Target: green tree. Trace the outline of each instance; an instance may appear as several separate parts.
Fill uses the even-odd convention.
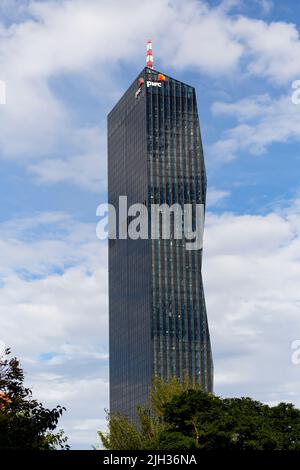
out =
[[[157,448],[164,448],[166,441],[170,439],[170,449],[177,449],[179,440],[182,448],[192,448],[194,444],[189,437],[182,436],[179,432],[175,435],[169,436],[168,431],[168,426],[164,420],[164,411],[165,407],[173,397],[179,395],[192,387],[187,377],[181,383],[175,376],[165,382],[160,377],[155,377],[149,395],[149,405],[147,408],[137,407],[137,418],[136,423],[129,421],[126,417],[119,413],[107,413],[108,431],[98,433],[102,444],[106,450],[139,450],[144,449],[149,450],[153,450]],[[197,388],[199,386],[193,385]]]
[[[137,426],[121,414],[117,413],[112,414],[107,412],[107,417],[109,432],[107,433],[99,432],[100,439],[104,447],[109,450],[138,450],[148,448],[154,436],[156,436],[157,431],[156,427],[157,425],[156,421],[149,416],[144,409],[140,408],[137,411],[139,425]]]
[[[4,358],[0,358],[0,449],[35,449],[44,450],[60,448],[67,449],[66,438],[62,430],[55,433],[58,421],[62,414],[65,408],[58,406],[52,410],[44,408],[42,404],[32,398],[32,391],[24,386],[24,373],[18,360],[10,357],[10,350],[6,349]]]
[[[150,394],[149,405],[150,412],[139,407],[137,425],[133,424],[125,417],[119,414],[115,415],[108,414],[108,433],[99,433],[102,443],[106,449],[122,450],[129,449],[133,450],[144,449],[160,450],[177,449],[230,450],[289,450],[300,449],[300,410],[296,409],[292,404],[284,403],[271,407],[249,398],[229,398],[223,399],[212,394],[204,392],[199,386],[189,384],[186,379],[182,384],[175,377],[166,383],[156,377]]]
[[[285,450],[300,449],[300,411],[291,404],[282,403],[274,407],[270,407],[250,398],[235,398],[223,399],[206,393],[201,390],[188,390],[174,397],[164,407],[164,422],[172,432],[180,432],[189,437],[194,438],[199,449],[214,450]]]

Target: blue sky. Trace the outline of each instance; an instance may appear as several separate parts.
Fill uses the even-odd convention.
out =
[[[6,81],[7,103],[0,106],[1,209],[0,214],[0,337],[20,358],[36,395],[50,406],[60,403],[69,408],[62,421],[73,448],[89,448],[97,441],[96,430],[105,427],[103,408],[108,406],[107,273],[107,247],[95,237],[97,204],[106,200],[106,115],[145,64],[145,45],[149,36],[153,41],[155,68],[196,86],[208,178],[208,210],[205,235],[204,279],[215,363],[215,392],[227,396],[250,395],[268,403],[288,400],[300,406],[300,368],[291,362],[291,342],[299,338],[300,202],[300,106],[292,103],[292,82],[300,78],[300,3],[293,1],[266,0],[184,1],[152,0],[150,9],[147,3],[93,0],[20,1],[4,0],[0,6],[0,79]]]

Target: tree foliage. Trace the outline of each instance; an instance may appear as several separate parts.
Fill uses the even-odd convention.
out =
[[[239,398],[227,398],[223,399],[212,394],[204,392],[198,385],[190,386],[187,381],[180,383],[175,377],[168,382],[164,382],[156,377],[150,395],[150,411],[139,407],[137,423],[132,423],[125,416],[108,414],[108,433],[99,433],[103,445],[106,449],[123,450],[127,449],[136,450],[142,449],[163,450],[173,449],[234,450],[300,450],[300,410],[296,409],[292,404],[284,403],[271,407],[247,397]]]
[[[4,358],[0,358],[0,449],[35,449],[44,450],[60,448],[64,449],[68,448],[63,431],[54,432],[56,428],[58,421],[64,411],[64,407],[58,406],[51,410],[43,407],[43,405],[36,400],[32,398],[32,391],[24,386],[24,373],[18,360],[10,357],[10,350],[6,349]]]

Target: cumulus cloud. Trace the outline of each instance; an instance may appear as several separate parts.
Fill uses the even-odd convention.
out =
[[[274,5],[273,1],[269,0],[257,0],[262,10],[263,14],[268,15],[272,10],[274,6]]]
[[[286,83],[299,75],[300,71],[299,61],[300,43],[298,32],[295,25],[279,22],[268,22],[230,13],[236,2],[222,2],[214,8],[205,2],[190,0],[186,2],[153,0],[150,11],[146,3],[112,1],[108,3],[91,0],[66,0],[61,2],[39,1],[21,2],[18,8],[12,9],[8,1],[2,5],[3,16],[7,12],[6,19],[0,27],[0,62],[1,78],[7,82],[7,105],[1,109],[0,124],[0,157],[12,158],[27,166],[39,183],[47,184],[65,181],[93,191],[100,182],[95,175],[105,164],[98,164],[97,171],[93,171],[97,160],[102,161],[105,157],[104,152],[87,143],[84,152],[74,137],[88,128],[70,108],[65,98],[57,93],[54,82],[59,77],[85,77],[84,83],[95,96],[100,113],[106,116],[108,108],[101,108],[98,93],[102,89],[102,98],[118,95],[122,91],[114,76],[120,73],[119,65],[123,64],[140,69],[146,39],[150,34],[159,46],[154,53],[163,67],[176,69],[186,67],[215,76],[241,73],[260,76],[277,83]],[[251,141],[251,130],[244,126],[236,130],[237,135],[217,145],[233,149],[235,139]],[[91,131],[96,127],[92,122]],[[261,2],[266,6],[271,2]]]
[[[98,128],[90,128],[86,130],[81,129],[76,136],[78,155],[65,158],[46,158],[28,166],[28,172],[34,176],[35,180],[40,184],[49,184],[65,182],[70,183],[89,191],[98,192],[106,188],[106,134]]]
[[[212,107],[212,111],[215,116],[232,116],[239,122],[236,126],[223,132],[222,138],[213,144],[209,151],[215,160],[226,162],[233,160],[240,153],[245,151],[251,154],[258,155],[266,152],[269,145],[281,142],[300,141],[300,116],[298,107],[292,102],[291,95],[281,96],[275,99],[269,95],[265,94],[243,99],[234,103],[218,102],[214,103]]]
[[[78,223],[64,214],[51,213],[25,219],[8,221],[1,226],[1,256],[9,249],[12,234],[22,245],[19,259],[4,257],[0,288],[0,327],[2,338],[21,359],[27,373],[27,383],[33,386],[35,394],[49,406],[60,403],[69,408],[62,422],[69,435],[71,444],[75,447],[84,446],[88,448],[96,443],[96,430],[105,428],[104,407],[108,407],[108,347],[107,272],[106,247],[96,240],[89,224]],[[300,202],[296,201],[290,207],[263,215],[239,215],[227,212],[219,215],[208,213],[205,234],[203,273],[215,364],[215,392],[224,395],[250,395],[267,402],[289,400],[300,406],[299,398],[300,385],[298,368],[291,361],[291,342],[298,338],[300,301],[299,292],[300,260]],[[52,264],[48,274],[44,271],[45,251]],[[43,240],[44,247],[40,250],[37,238]],[[57,237],[61,244],[51,244]],[[23,256],[27,249],[30,256]]]
[[[0,311],[1,315],[0,325],[2,339],[21,360],[26,373],[26,383],[32,388],[36,397],[48,406],[62,405],[68,408],[60,423],[68,435],[72,446],[85,446],[89,448],[96,443],[96,430],[102,427],[105,419],[104,408],[108,408],[108,321],[107,298],[107,271],[99,262],[99,268],[88,271],[81,266],[67,269],[60,275],[50,275],[41,279],[25,280],[16,275],[7,277],[1,289]]]
[[[292,207],[283,211],[269,213],[264,216],[250,215],[240,216],[228,213],[217,216],[212,214],[208,215],[204,244],[204,279],[215,361],[215,383],[216,393],[227,395],[251,395],[266,402],[291,401],[300,407],[299,397],[300,385],[298,368],[291,361],[291,344],[294,339],[298,339],[300,326],[299,315],[300,299],[298,285],[300,273],[299,253],[300,245],[300,220],[299,203],[295,203]]]
[[[193,67],[211,74],[225,74],[236,69],[243,54],[244,50],[243,46],[231,33],[231,21],[222,8],[211,9],[203,2],[192,2],[184,3],[176,2],[177,7],[174,12],[168,27],[168,34],[161,39],[162,43],[163,59],[166,66],[172,66],[175,68]]]
[[[230,191],[218,189],[216,188],[210,188],[212,189],[208,189],[206,203],[208,207],[211,207],[216,206],[223,202],[226,197],[227,199],[230,195]]]
[[[298,59],[300,52],[300,43],[299,34],[296,25],[283,22],[274,22],[268,23],[262,20],[256,20],[241,16],[232,24],[233,32],[244,44],[246,49],[246,54],[249,58],[246,68],[250,74],[264,77],[278,84],[283,84],[288,82],[299,75],[300,71],[300,64]]]
[[[104,409],[108,404],[108,321],[107,298],[107,259],[106,246],[96,239],[95,228],[92,224],[84,224],[76,221],[65,214],[57,213],[46,213],[33,217],[7,221],[1,224],[0,229],[1,274],[0,279],[0,324],[1,338],[21,360],[27,375],[27,383],[33,387],[35,395],[49,406],[54,406],[59,403],[69,408],[61,424],[68,432],[73,446],[85,445],[90,448],[96,441],[96,431],[104,421]],[[90,426],[93,419],[94,427]]]

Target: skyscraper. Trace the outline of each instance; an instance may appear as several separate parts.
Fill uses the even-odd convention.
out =
[[[186,251],[185,240],[172,239],[109,239],[109,330],[110,352],[110,409],[134,417],[136,405],[145,403],[153,376],[157,375],[165,378],[175,375],[182,379],[186,373],[192,382],[200,383],[205,390],[213,391],[213,366],[201,271],[202,259],[202,250]],[[204,204],[206,196],[206,177],[195,92],[193,87],[165,75],[153,69],[150,56],[146,66],[108,115],[108,199],[117,209],[120,195],[127,195],[129,205],[143,202],[148,208],[153,204]]]

